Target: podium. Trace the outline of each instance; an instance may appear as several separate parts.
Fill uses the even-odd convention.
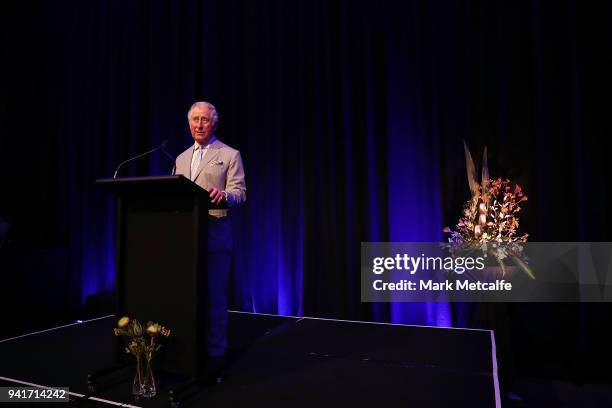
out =
[[[150,321],[158,322],[172,330],[172,335],[155,359],[156,369],[172,374],[195,378],[203,364],[206,354],[206,317],[205,313],[207,281],[206,261],[207,251],[207,221],[210,202],[208,192],[183,176],[173,176],[124,178],[118,179],[100,179],[95,182],[110,191],[117,197],[116,268],[117,316],[128,316],[138,319],[143,325]]]

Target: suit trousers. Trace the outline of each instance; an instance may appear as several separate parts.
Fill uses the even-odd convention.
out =
[[[231,265],[232,251],[231,224],[228,217],[219,218],[209,217],[207,263],[208,275],[207,308],[207,351],[209,357],[219,357],[224,355],[227,349],[227,330],[228,312],[227,314],[229,292],[228,288]]]

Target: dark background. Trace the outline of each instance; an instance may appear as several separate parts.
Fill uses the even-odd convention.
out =
[[[248,204],[234,214],[237,239],[232,307],[246,311],[437,325],[458,325],[469,306],[436,304],[369,305],[359,302],[359,244],[363,241],[435,241],[443,238],[442,227],[455,223],[469,195],[461,140],[466,140],[479,164],[484,146],[488,146],[490,174],[520,183],[529,198],[520,222],[532,241],[610,241],[611,222],[608,211],[610,170],[608,154],[611,39],[610,10],[592,2],[564,1],[279,1],[165,1],[33,2],[0,12],[0,230],[5,238],[0,249],[4,334],[14,334],[91,315],[96,294],[111,290],[114,284],[114,199],[93,184],[96,178],[109,177],[118,163],[168,139],[169,150],[176,155],[191,144],[185,113],[195,100],[213,101],[220,114],[219,138],[242,152],[247,174]],[[608,379],[610,306],[606,304],[510,304],[510,330],[507,338],[522,371],[565,377]],[[123,170],[123,175],[166,174],[173,163],[155,155]]]

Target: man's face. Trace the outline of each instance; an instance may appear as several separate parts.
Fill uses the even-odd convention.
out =
[[[211,111],[208,106],[195,106],[191,112],[189,123],[190,128],[193,139],[198,143],[202,145],[206,144],[211,138],[213,134],[212,118]]]

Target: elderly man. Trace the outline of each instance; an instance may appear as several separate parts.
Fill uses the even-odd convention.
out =
[[[231,262],[232,240],[231,224],[228,215],[229,208],[236,207],[244,203],[246,199],[246,190],[243,163],[239,152],[218,140],[215,135],[219,120],[215,107],[207,102],[196,102],[191,107],[187,116],[194,144],[176,158],[176,174],[182,174],[209,192],[212,207],[209,211],[208,234],[208,318],[209,322],[208,343],[208,368],[219,368],[223,365],[227,344],[226,330],[227,324],[227,307],[229,274]]]

